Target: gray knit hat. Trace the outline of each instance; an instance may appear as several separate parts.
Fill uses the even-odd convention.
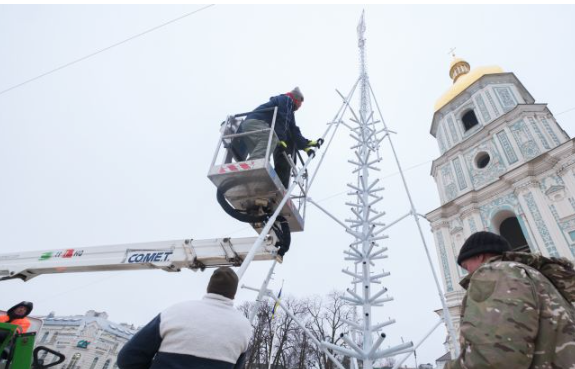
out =
[[[220,267],[215,270],[210,279],[209,283],[207,287],[207,292],[210,293],[218,294],[231,299],[234,299],[237,290],[239,279],[237,275],[231,268],[227,267]]]
[[[290,92],[293,96],[296,99],[303,102],[304,101],[304,97],[299,88],[300,87],[296,87],[291,91]]]

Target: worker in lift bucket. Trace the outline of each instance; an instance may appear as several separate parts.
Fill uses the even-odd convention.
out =
[[[246,146],[250,160],[265,158],[269,135],[269,131],[257,132],[271,127],[274,110],[258,111],[266,109],[278,107],[274,130],[277,136],[272,136],[271,146],[275,165],[275,170],[283,185],[286,189],[289,187],[290,165],[283,152],[293,156],[296,150],[304,150],[310,156],[315,154],[314,148],[319,148],[323,142],[321,138],[315,141],[306,139],[301,133],[300,129],[296,124],[294,114],[302,105],[304,97],[299,88],[295,87],[291,92],[271,97],[269,101],[257,107],[253,112],[248,114],[239,129],[238,133],[254,132],[244,137],[243,141]]]

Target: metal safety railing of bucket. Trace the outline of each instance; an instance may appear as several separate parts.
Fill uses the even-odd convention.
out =
[[[266,151],[264,158],[267,167],[273,170],[270,162],[270,158],[276,149],[276,144],[279,140],[275,132],[275,126],[277,118],[277,109],[279,108],[275,107],[243,113],[228,116],[225,121],[221,123],[220,133],[221,133],[219,141],[211,163],[211,167],[227,164],[237,163],[239,165],[243,162],[250,161],[250,155],[246,143],[245,138],[251,136],[258,135],[264,132],[268,132]],[[256,112],[266,112],[273,111],[272,123],[268,128],[245,132],[241,130],[242,123],[247,115]],[[299,214],[305,219],[306,199],[309,177],[307,171],[302,175],[297,187],[292,193],[290,197],[294,204]],[[295,177],[305,162],[298,151],[295,150],[290,153],[284,152],[282,153],[289,164],[291,173],[291,177]]]

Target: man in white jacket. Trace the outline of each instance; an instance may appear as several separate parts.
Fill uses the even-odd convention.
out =
[[[207,288],[207,293],[202,300],[181,302],[170,307],[157,316],[137,333],[119,352],[117,364],[120,369],[242,369],[245,363],[247,349],[252,333],[252,328],[248,320],[232,305],[239,281],[235,272],[230,267],[220,267],[214,271]]]

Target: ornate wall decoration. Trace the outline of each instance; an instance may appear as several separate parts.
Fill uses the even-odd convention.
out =
[[[455,239],[452,238],[451,246],[452,248],[452,252],[454,256],[458,256],[459,252],[456,247],[456,243],[462,246],[463,242],[461,233],[458,233],[455,237]],[[461,278],[468,274],[467,273],[466,270],[461,267],[461,266],[457,265],[456,269],[458,273],[458,277]]]
[[[446,151],[446,149],[443,136],[443,131],[439,129],[438,128],[437,135],[437,141],[438,141],[441,154],[445,153]]]
[[[512,193],[503,196],[495,199],[488,203],[487,203],[480,207],[480,214],[483,224],[488,225],[492,223],[491,218],[501,210],[509,210],[518,215],[520,206],[517,197]]]
[[[445,196],[446,202],[453,200],[457,195],[457,190],[456,186],[454,182],[453,175],[449,164],[445,164],[441,169],[443,183],[445,192]]]
[[[453,220],[450,225],[450,233],[457,233],[462,231],[463,229],[463,227],[460,219],[458,218],[457,218]]]
[[[540,186],[542,193],[544,193],[548,199],[548,203],[553,205],[553,209],[557,215],[557,221],[574,218],[575,215],[573,211],[573,204],[569,198],[569,193],[562,178],[557,173],[543,178],[540,182]]]
[[[546,224],[536,204],[532,193],[529,192],[523,195],[526,202],[528,206],[530,212],[535,220],[536,226],[544,242],[546,248],[550,256],[558,257],[559,255],[555,246],[552,239]]]
[[[565,183],[561,177],[555,174],[543,178],[540,182],[540,187],[543,193],[547,194],[548,193],[552,190],[559,188],[562,189],[565,187]]]
[[[455,128],[455,126],[453,120],[451,116],[450,115],[447,119],[447,121],[452,137],[454,144],[458,143],[460,141],[459,136]]]
[[[479,109],[481,112],[483,119],[484,123],[488,123],[491,119],[490,115],[484,102],[483,98],[481,94],[479,94],[475,97],[475,101],[479,107]]]
[[[500,143],[503,148],[507,161],[510,165],[518,161],[518,158],[509,140],[506,132],[505,131],[501,131],[496,134],[497,137]]]
[[[553,205],[549,205],[550,209],[556,221],[559,226],[563,231],[575,229],[575,218],[573,219],[569,219],[565,221],[561,221],[557,210],[555,206]]]
[[[436,232],[441,261],[442,266],[446,284],[446,292],[453,292],[453,283],[450,272],[449,265],[445,248],[445,244],[441,230],[439,228]]]
[[[550,126],[546,118],[542,117],[541,116],[541,120],[547,132],[552,139],[556,146],[560,144],[560,142],[558,138],[553,131]]]
[[[486,184],[498,179],[499,175],[505,172],[506,168],[498,151],[494,144],[490,141],[486,141],[474,148],[473,148],[464,155],[472,183],[475,189]],[[488,165],[484,168],[479,169],[475,166],[474,161],[476,156],[481,150],[489,153],[491,159]]]
[[[446,125],[444,121],[442,125],[441,123],[441,127],[443,130],[444,136],[446,139],[446,141],[449,149],[450,148],[453,146],[447,130],[445,126]]]
[[[546,139],[543,134],[542,134],[533,117],[528,117],[528,119],[532,128],[536,133],[540,140],[545,149],[550,149],[550,147]]]
[[[559,223],[559,219],[560,219],[556,209],[554,205],[550,205],[549,207],[552,214],[553,214],[554,218],[555,219],[557,223]]]
[[[527,126],[522,119],[509,126],[518,145],[523,155],[526,160],[531,159],[539,155],[540,151],[530,132],[529,131]]]
[[[517,102],[510,88],[511,87],[495,87],[493,88],[500,103],[502,107],[505,112],[509,111],[517,105]]]
[[[477,227],[475,221],[472,216],[468,219],[468,221],[470,229],[470,233],[472,234],[477,232]]]
[[[461,165],[460,160],[459,158],[456,158],[452,160],[456,175],[460,191],[461,190],[463,190],[467,188],[467,184],[465,178]]]
[[[485,92],[489,102],[496,116],[498,117],[500,114],[498,109],[489,91],[487,91]]]
[[[557,223],[561,227],[562,232],[561,232],[573,256],[575,256],[575,247],[571,243],[566,235],[568,232],[571,237],[571,232],[575,227],[575,219],[571,219],[566,221],[561,221],[559,216],[557,210],[554,205],[550,205],[550,209]]]

